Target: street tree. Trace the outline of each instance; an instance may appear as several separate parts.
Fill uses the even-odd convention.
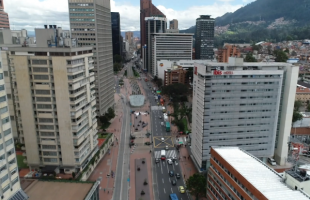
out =
[[[122,66],[121,65],[120,63],[114,63],[113,66],[113,70],[116,72],[120,71]]]
[[[122,61],[122,57],[120,55],[116,55],[113,57],[114,63],[121,63]]]
[[[295,111],[293,113],[292,122],[295,123],[295,122],[300,120],[304,118],[303,117],[299,112]],[[292,125],[293,127],[293,124]]]
[[[288,56],[287,55],[284,51],[280,50],[275,50],[273,54],[274,54],[275,58],[275,62],[286,62],[288,60]]]
[[[192,176],[189,177],[186,182],[186,188],[189,192],[190,194],[195,196],[196,198],[196,200],[198,200],[199,197],[205,196],[206,192],[206,186],[207,188],[206,181],[206,177],[204,175],[197,173]]]
[[[253,55],[251,54],[253,53],[248,53],[244,59],[245,62],[257,62],[257,61]]]
[[[302,101],[298,100],[296,101],[295,101],[294,105],[294,109],[295,111],[299,111],[299,110],[302,105]]]

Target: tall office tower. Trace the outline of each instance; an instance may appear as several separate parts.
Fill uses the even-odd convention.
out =
[[[121,33],[120,18],[120,14],[117,12],[111,12],[112,31],[112,36],[113,52],[113,56],[118,55],[122,56],[122,47],[123,45],[121,39]]]
[[[196,19],[196,33],[195,48],[195,52],[196,54],[195,59],[208,59],[212,60],[214,57],[214,50],[213,52],[214,44],[214,31],[215,19],[211,18],[210,19],[210,15],[201,15],[199,16],[201,17]]]
[[[169,29],[178,29],[178,20],[176,19],[174,19],[170,21],[170,24]]]
[[[133,43],[133,32],[129,32],[131,31],[125,33],[125,39],[131,46]]]
[[[10,87],[9,85],[5,85],[5,75],[2,66],[0,69],[0,113],[1,117],[0,126],[0,172],[1,170],[0,179],[0,193],[1,199],[7,200],[12,199],[24,200],[28,199],[27,195],[22,191],[19,179],[17,162],[16,157],[13,137],[10,117],[9,108],[8,110],[9,105],[7,99],[6,87]],[[2,60],[0,56],[0,67],[2,64]]]
[[[69,0],[69,5],[70,25],[72,34],[72,38],[78,38],[78,46],[81,47],[89,46],[93,47],[95,71],[96,83],[96,90],[97,112],[99,116],[105,114],[108,108],[114,106],[114,97],[113,88],[114,84],[113,67],[113,61],[111,21],[110,0]]]
[[[162,60],[172,60],[170,61],[176,60],[174,61],[183,60],[191,60],[192,56],[192,44],[193,34],[182,34],[176,33],[178,34],[166,33],[156,33],[151,35],[152,39],[151,46],[152,54],[151,52],[152,58],[151,67],[153,71],[152,72],[153,76],[158,76],[158,74],[157,61]]]
[[[4,11],[4,0],[0,0],[0,28],[9,29],[10,29],[9,18],[7,13],[5,12]]]
[[[95,77],[93,59],[92,47],[80,47],[76,48],[72,47],[70,35],[55,26],[50,26],[50,29],[36,29],[37,47],[10,47],[6,53],[9,70],[10,85],[15,111],[14,115],[16,119],[20,142],[25,145],[23,150],[25,150],[27,165],[32,168],[46,167],[50,169],[54,169],[58,168],[62,172],[69,174],[83,170],[89,161],[98,150],[97,131],[95,84]]]
[[[191,148],[194,159],[201,170],[206,170],[209,164],[211,146],[237,146],[245,150],[264,161],[275,154],[275,158],[278,164],[284,164],[288,153],[288,140],[290,133],[298,74],[298,67],[285,63],[243,63],[243,58],[229,58],[229,63],[222,63],[210,62],[204,65],[195,63],[193,87],[192,132]]]
[[[306,194],[304,188],[294,188],[289,186],[289,181],[271,168],[249,153],[237,147],[211,147],[211,164],[208,171],[207,186],[207,195],[208,199],[250,199],[269,200],[288,199],[309,200],[310,196]],[[295,180],[294,183],[299,182]],[[306,172],[304,173],[306,177]]]
[[[154,68],[153,70],[152,63],[152,41],[152,37],[151,37],[153,33],[165,33],[167,28],[166,18],[160,17],[146,17],[145,20],[145,29],[147,45],[146,44],[145,49],[143,53],[145,53],[145,58],[143,55],[143,61],[144,69],[148,71],[151,74],[153,74]]]
[[[145,18],[148,17],[155,16],[159,16],[165,18],[167,17],[157,8],[157,7],[152,4],[152,0],[140,0],[140,40],[141,46],[143,49],[146,44],[147,46],[147,35],[145,26],[146,26],[145,22]],[[141,56],[143,57],[142,53]]]

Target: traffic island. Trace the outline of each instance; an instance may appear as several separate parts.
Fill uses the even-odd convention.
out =
[[[135,194],[136,200],[150,200],[150,192],[149,187],[148,174],[147,163],[145,158],[140,158],[142,159],[135,159]]]

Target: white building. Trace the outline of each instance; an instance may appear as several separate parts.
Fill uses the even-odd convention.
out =
[[[243,63],[243,58],[229,58],[229,63],[219,63],[211,62],[204,65],[195,63],[193,87],[193,109],[192,137],[191,141],[192,153],[199,168],[204,170],[209,166],[210,153],[210,146],[237,146],[242,148],[265,161],[267,157],[271,157],[275,154],[275,159],[279,165],[284,164],[287,157],[288,149],[287,141],[290,135],[291,124],[298,74],[298,67],[292,65],[287,63]]]
[[[168,33],[155,33],[157,34],[152,34],[152,60],[151,64],[153,69],[152,74],[154,76],[158,76],[158,72],[157,65],[158,60],[169,60],[173,61],[186,60],[191,60],[192,58],[193,35],[193,34]]]
[[[127,52],[129,52],[129,42],[127,41],[123,41],[123,50]]]
[[[291,189],[296,190],[302,190],[309,195],[310,195],[310,166],[308,165],[300,165],[296,171],[293,169],[288,170],[283,173],[283,175],[285,182]]]

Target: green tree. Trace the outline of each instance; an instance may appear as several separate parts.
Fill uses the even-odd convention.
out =
[[[116,72],[120,71],[122,67],[123,66],[119,63],[114,63],[113,66],[113,70]]]
[[[293,113],[292,122],[295,123],[297,121],[301,120],[303,117],[299,112],[295,111]]]
[[[206,177],[203,175],[198,173],[194,174],[194,175],[189,177],[186,182],[186,188],[189,192],[190,194],[195,196],[197,200],[200,197],[205,196],[206,192],[206,186],[207,188],[206,181]]]
[[[297,55],[296,51],[292,51],[291,54],[291,56],[297,56]]]
[[[122,57],[119,55],[114,55],[113,59],[114,61],[114,63],[121,63],[122,61]]]
[[[158,79],[157,75],[156,77],[155,75],[153,80],[156,82]]]
[[[280,50],[275,50],[274,53],[273,53],[276,58],[275,59],[276,62],[286,62],[288,60],[288,56],[287,55],[284,51]]]
[[[107,115],[107,116],[109,119],[110,120],[115,117],[115,113],[113,108],[110,107],[105,115]]]
[[[302,101],[298,100],[296,101],[295,101],[294,105],[294,109],[295,111],[299,111],[299,110],[302,105]]]
[[[159,88],[163,85],[163,80],[159,78],[157,81],[157,84]]]
[[[293,37],[289,35],[286,37],[287,42],[288,41],[294,40],[293,39]]]
[[[285,49],[284,52],[289,53],[289,49]]]
[[[257,61],[252,54],[253,53],[248,53],[244,59],[245,62],[257,62]]]

